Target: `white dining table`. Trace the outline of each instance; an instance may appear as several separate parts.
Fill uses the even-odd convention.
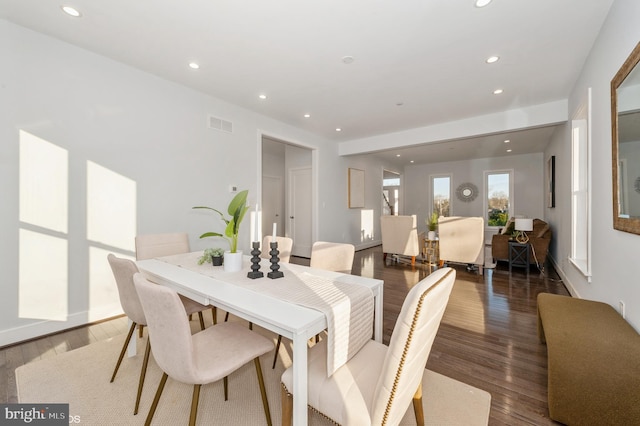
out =
[[[327,328],[327,319],[321,311],[264,294],[258,291],[237,285],[234,281],[238,281],[241,276],[236,273],[224,273],[222,267],[218,267],[220,272],[212,276],[172,264],[160,259],[149,259],[136,261],[141,272],[151,281],[170,287],[180,294],[206,305],[210,304],[289,339],[293,340],[293,387],[292,392],[294,396],[293,425],[307,425],[308,420],[307,411],[307,343],[309,339]],[[365,286],[371,289],[374,297],[374,321],[373,338],[377,341],[382,342],[383,281],[381,280],[310,268],[305,266],[287,263],[280,265],[280,271],[284,272],[284,277],[277,280],[286,280],[288,275],[309,276],[332,280],[337,282]],[[272,280],[266,276],[271,264],[265,258],[260,264],[265,276],[255,280],[257,288],[261,285],[268,286]],[[245,256],[242,273],[245,277],[250,268],[249,256]]]

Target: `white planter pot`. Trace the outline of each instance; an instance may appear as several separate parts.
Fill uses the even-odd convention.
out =
[[[224,252],[224,261],[223,266],[225,272],[236,272],[242,270],[243,254],[239,249],[236,253],[232,253],[228,251]]]
[[[428,231],[427,238],[429,240],[435,240],[436,238],[436,232],[434,231]]]

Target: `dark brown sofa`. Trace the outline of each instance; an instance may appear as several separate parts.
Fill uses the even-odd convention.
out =
[[[533,219],[533,231],[527,233],[530,245],[530,264],[544,265],[552,235],[552,231],[547,223],[539,219]],[[512,230],[507,228],[507,232],[503,234],[501,233],[493,235],[492,240],[492,256],[495,262],[496,260],[509,261],[508,243],[512,235]]]
[[[568,425],[640,425],[640,336],[611,305],[599,302],[546,293],[542,293],[537,296],[538,308],[538,334],[541,342],[547,344],[548,364],[548,396],[549,414],[552,419]]]

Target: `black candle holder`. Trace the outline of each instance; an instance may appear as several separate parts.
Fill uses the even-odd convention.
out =
[[[259,271],[261,258],[260,257],[261,252],[259,248],[260,248],[260,242],[253,242],[252,247],[251,256],[252,254],[251,263],[251,272],[248,272],[247,277],[252,279],[261,278],[264,276],[263,272]]]
[[[274,279],[283,277],[284,275],[282,271],[279,271],[280,266],[279,263],[279,254],[277,241],[273,241],[269,243],[271,249],[269,253],[271,256],[270,260],[271,264],[270,269],[272,270],[267,275],[269,278]]]

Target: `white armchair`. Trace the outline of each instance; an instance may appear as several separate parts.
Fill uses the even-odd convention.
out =
[[[416,215],[406,216],[398,216],[386,215],[380,217],[381,223],[382,249],[385,261],[387,254],[396,254],[411,257],[411,265],[415,264],[415,259],[421,252],[417,230],[416,219]]]
[[[479,268],[479,274],[483,274],[485,245],[484,236],[484,219],[481,217],[440,217],[438,226],[439,244],[439,254],[441,262],[450,262],[477,265]]]

